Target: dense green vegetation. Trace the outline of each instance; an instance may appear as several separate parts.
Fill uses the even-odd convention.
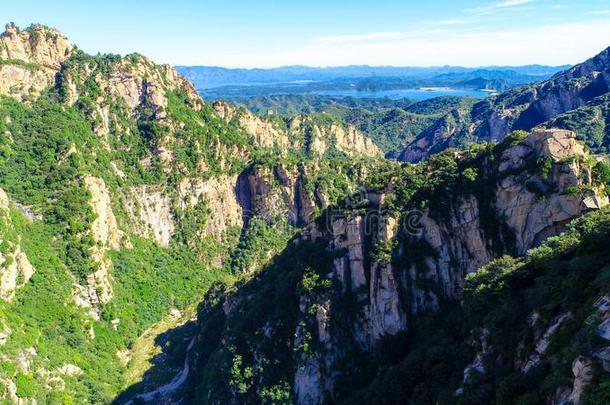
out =
[[[0,168],[1,185],[6,191],[24,204],[29,205],[43,216],[45,222],[63,236],[62,258],[72,272],[83,278],[93,270],[95,266],[88,258],[87,250],[93,245],[93,241],[89,235],[85,235],[83,231],[89,227],[93,219],[93,213],[88,203],[89,194],[79,182],[78,178],[85,166],[85,162],[95,163],[96,159],[89,153],[99,146],[99,141],[92,133],[83,116],[73,108],[66,109],[46,98],[40,98],[32,109],[28,109],[13,101],[5,100],[0,105],[0,112],[6,129],[2,138],[2,164]],[[83,150],[82,154],[72,153],[71,150]],[[6,123],[7,116],[11,123],[9,127]]]
[[[285,95],[283,96],[273,96],[255,97],[238,101],[238,103],[257,113],[265,116],[270,110],[275,114],[289,117],[298,114],[322,113],[333,117],[341,122],[353,125],[374,141],[389,157],[396,157],[404,147],[426,131],[436,131],[441,126],[445,127],[454,124],[454,110],[467,110],[476,102],[476,98],[444,96],[417,102],[406,99],[399,100],[320,96],[310,95]]]
[[[242,401],[256,402],[260,399],[272,402],[274,396],[282,403],[293,397],[290,388],[293,377],[293,350],[294,326],[300,317],[298,295],[299,291],[307,291],[312,304],[324,296],[331,286],[322,282],[321,277],[329,268],[332,259],[323,247],[323,240],[313,244],[292,245],[280,255],[274,258],[267,268],[252,279],[229,287],[218,286],[207,294],[199,308],[199,316],[203,333],[197,354],[199,362],[207,366],[195,369],[193,379],[197,381],[189,395],[192,402],[206,397],[211,402],[222,401],[229,396],[232,390],[238,390]],[[238,289],[244,296],[251,296],[246,307],[228,317],[223,312],[222,305],[227,293]],[[253,384],[253,353],[250,346],[256,341],[259,345],[257,352],[263,358],[257,359],[256,372],[257,383]],[[270,339],[261,340],[257,337],[264,333],[271,333]],[[305,351],[309,350],[307,340],[302,343]],[[311,251],[319,252],[312,256]]]
[[[0,370],[0,395],[6,393],[8,380],[14,380],[19,398],[33,397],[44,403],[107,403],[125,387],[124,368],[117,354],[130,348],[144,330],[159,321],[172,308],[183,308],[198,300],[212,282],[228,276],[226,272],[211,269],[209,257],[203,261],[198,249],[193,250],[178,242],[165,249],[151,241],[129,235],[131,248],[109,253],[114,299],[99,308],[100,320],[93,319],[73,302],[73,284],[86,284],[87,277],[101,265],[92,258],[92,249],[97,245],[89,231],[96,216],[90,204],[91,195],[82,181],[85,174],[103,178],[113,197],[114,211],[121,226],[128,225],[119,190],[138,184],[176,185],[184,175],[195,172],[197,159],[207,160],[210,173],[229,172],[245,167],[242,161],[228,162],[220,168],[213,153],[220,143],[227,145],[247,144],[242,132],[225,124],[211,112],[209,106],[198,112],[186,108],[186,97],[179,92],[169,94],[168,114],[184,123],[183,131],[175,135],[175,156],[185,171],[174,173],[165,172],[156,158],[156,148],[167,131],[145,110],[136,120],[129,116],[124,105],[110,99],[88,73],[92,68],[101,75],[108,74],[122,58],[114,56],[90,56],[78,51],[62,68],[62,78],[68,75],[78,83],[78,100],[71,106],[61,103],[66,93],[61,79],[57,88],[52,88],[30,105],[23,105],[9,98],[0,99],[0,186],[20,208],[13,209],[2,227],[3,255],[11,255],[17,245],[26,254],[36,272],[11,302],[0,301],[0,325],[11,333],[3,349],[3,366]],[[112,118],[110,132],[105,139],[92,132],[101,121],[95,106],[101,98],[109,107]],[[57,370],[68,363],[82,370],[73,376],[61,375]],[[26,369],[15,367],[20,356],[26,356],[31,365]],[[210,242],[200,250],[223,252],[226,247],[220,249]],[[111,162],[123,170],[120,177],[112,167]],[[150,157],[152,164],[146,168],[141,162]],[[136,63],[138,56],[126,58],[127,63]],[[195,144],[205,145],[206,156]],[[192,124],[197,120],[206,122],[205,126]],[[195,217],[205,217],[206,212],[198,212]],[[21,210],[34,220],[26,219]]]
[[[330,108],[360,108],[368,110],[374,110],[398,108],[406,108],[415,102],[408,99],[393,100],[388,98],[366,98],[344,97],[325,96],[306,94],[302,95],[296,94],[287,94],[285,95],[275,95],[254,97],[232,100],[233,103],[242,106],[255,113],[263,115],[267,115],[271,111],[274,115],[289,116],[300,114],[306,114],[324,111]]]
[[[0,302],[0,316],[3,324],[13,330],[2,351],[5,359],[0,373],[1,377],[16,377],[17,387],[28,386],[17,394],[22,397],[33,396],[46,403],[108,402],[123,386],[123,369],[115,353],[130,346],[143,330],[159,320],[169,308],[182,308],[203,292],[212,281],[219,279],[221,275],[203,270],[190,253],[178,249],[166,251],[147,241],[136,241],[133,250],[117,253],[113,274],[115,278],[115,299],[103,309],[101,321],[94,321],[72,302],[70,298],[74,280],[64,266],[52,241],[54,233],[51,228],[40,222],[29,222],[19,211],[11,210],[11,223],[16,234],[20,235],[20,245],[37,271],[12,303]],[[83,375],[63,378],[66,383],[66,391],[43,389],[51,375],[43,377],[45,371],[52,373],[64,364],[72,364],[82,369]],[[17,372],[9,359],[23,354],[30,347],[35,348],[36,356],[31,356],[30,373]],[[121,321],[116,331],[110,324],[113,318]]]
[[[14,385],[19,398],[34,398],[43,403],[108,403],[126,388],[126,366],[131,350],[143,333],[163,319],[173,309],[182,310],[198,302],[212,284],[221,281],[230,284],[234,278],[255,272],[272,260],[306,219],[353,190],[372,159],[349,158],[331,143],[323,157],[314,154],[309,146],[314,125],[336,125],[339,119],[321,114],[310,116],[300,140],[302,147],[280,151],[277,147],[259,148],[237,122],[227,123],[214,113],[212,106],[194,99],[179,85],[162,90],[168,101],[159,111],[149,106],[148,99],[135,108],[106,89],[110,76],[124,74],[141,74],[144,88],[153,75],[164,87],[169,81],[165,71],[140,56],[88,55],[78,50],[62,66],[55,85],[25,104],[8,97],[0,97],[0,188],[9,195],[11,214],[0,212],[0,251],[3,270],[12,264],[17,247],[26,255],[36,272],[17,292],[13,301],[0,300],[0,332],[8,335],[0,361],[0,398]],[[177,192],[185,179],[231,178],[260,169],[267,192],[285,187],[280,170],[298,174],[299,205],[312,200],[311,206],[295,208],[304,212],[290,225],[283,206],[263,217],[261,213],[252,213],[247,226],[233,225],[217,236],[204,233],[214,213],[204,198],[186,207]],[[139,230],[136,218],[142,208],[132,204],[144,190],[167,196],[169,214],[176,227],[166,248]],[[120,235],[121,248],[106,246],[93,235],[92,227],[97,217],[85,179],[93,177],[104,183]],[[113,297],[106,303],[93,303],[99,320],[75,302],[76,291],[90,284],[93,273],[107,265]],[[173,340],[170,352],[184,357],[186,331]],[[286,383],[266,390],[268,398],[286,398]],[[275,116],[273,125],[286,127],[288,121]],[[148,388],[146,383],[133,387],[129,394]],[[289,198],[276,191],[284,205]],[[178,364],[183,360],[170,359],[168,364]],[[162,151],[169,151],[169,158],[162,156]],[[62,371],[65,365],[73,376]]]
[[[35,63],[28,63],[18,59],[0,59],[0,65],[14,65],[18,66],[23,67],[31,71],[35,71],[41,68],[41,66]]]
[[[596,323],[586,322],[596,313],[593,303],[602,295],[610,293],[610,257],[604,243],[610,235],[610,211],[604,210],[586,216],[574,222],[565,235],[551,239],[543,246],[533,250],[522,260],[506,257],[499,259],[468,278],[461,308],[449,303],[437,313],[418,319],[409,337],[401,341],[403,354],[401,360],[388,356],[391,361],[377,364],[376,375],[367,388],[355,391],[347,400],[351,403],[388,403],[408,400],[414,403],[460,403],[533,404],[544,403],[555,395],[558,387],[571,386],[572,362],[580,355],[590,358],[593,350],[608,344],[595,334]],[[573,316],[553,335],[544,358],[538,365],[525,374],[515,370],[515,362],[523,362],[532,351],[536,333],[551,325],[557,316],[568,312]],[[467,384],[463,384],[463,369],[474,357],[474,350],[467,342],[478,339],[483,327],[490,331],[486,341],[490,348],[484,355],[485,374],[475,373]],[[584,404],[606,404],[610,399],[609,377],[595,364],[591,385],[585,389]],[[529,320],[534,312],[540,316],[534,327]],[[459,387],[463,387],[462,395],[455,394]]]
[[[295,147],[258,147],[236,118],[230,123],[220,118],[209,104],[194,100],[189,87],[170,83],[170,73],[138,55],[89,55],[77,50],[59,70],[56,85],[24,104],[0,97],[0,187],[9,195],[9,209],[0,208],[0,265],[3,272],[25,255],[35,270],[30,280],[18,275],[16,296],[0,299],[0,396],[8,396],[13,387],[17,397],[50,404],[109,403],[123,391],[125,399],[149,387],[149,380],[127,387],[126,363],[143,334],[177,309],[185,310],[202,297],[197,328],[192,322],[159,338],[168,359],[160,367],[181,365],[190,340],[196,333],[195,362],[185,396],[195,402],[294,403],[295,364],[312,359],[324,352],[315,318],[333,300],[329,326],[342,345],[338,362],[332,365],[339,376],[334,401],[440,403],[539,403],[554,395],[557,388],[569,383],[571,362],[578,356],[588,356],[603,344],[591,326],[592,301],[609,290],[608,253],[604,243],[610,231],[608,210],[581,218],[564,234],[520,259],[505,256],[466,279],[463,306],[443,300],[437,286],[424,276],[421,265],[431,247],[402,233],[397,240],[380,242],[367,234],[363,262],[391,264],[399,271],[414,263],[414,284],[441,297],[438,312],[429,315],[409,314],[409,332],[383,337],[373,352],[366,352],[353,340],[352,329],[364,305],[357,291],[345,290],[337,280],[327,277],[334,261],[346,252],[328,248],[332,238],[327,232],[310,239],[297,237],[297,229],[316,217],[321,230],[326,213],[339,206],[347,218],[365,213],[373,204],[352,196],[361,182],[371,189],[389,191],[384,207],[397,219],[414,209],[429,210],[436,221],[448,220],[459,196],[470,194],[478,199],[482,230],[495,254],[511,253],[512,239],[491,207],[500,153],[525,135],[514,132],[503,145],[483,144],[455,150],[475,139],[443,140],[433,152],[444,150],[418,166],[346,154],[330,139],[323,139],[325,150],[321,157],[314,152],[314,132],[347,123],[357,126],[391,156],[416,137],[449,128],[462,131],[467,125],[474,100],[446,97],[422,102],[286,96],[249,101],[260,113],[269,108],[282,111],[268,118],[270,126],[287,132],[292,114],[306,112],[300,132],[288,134]],[[227,179],[226,189],[239,195],[232,208],[245,220],[214,233],[207,228],[227,203],[221,195],[213,208],[202,192],[191,200],[180,194],[191,180]],[[559,314],[570,312],[571,318],[553,337],[545,359],[527,375],[515,371],[515,365],[532,346],[536,335],[527,319],[535,311],[539,318],[536,328],[549,325]],[[597,118],[606,113],[606,99],[598,98],[599,103],[559,118],[580,131],[602,151],[606,129]],[[100,196],[113,216],[106,224],[121,240],[110,244],[92,231],[98,215],[86,180],[93,177],[108,190]],[[485,372],[463,383],[463,369],[477,351],[469,344],[486,327],[490,346],[484,357]],[[110,80],[128,81],[131,74],[140,75],[142,92],[132,104],[108,90]],[[608,402],[608,380],[597,361],[586,398],[591,404]],[[610,183],[610,165],[602,160],[578,162],[590,166],[595,186]],[[152,210],[151,232],[139,221],[143,203],[163,205],[163,213]],[[555,163],[545,160],[531,162],[529,171],[547,179]],[[382,88],[393,84],[370,79],[360,81],[362,90]],[[105,287],[95,280],[104,277],[112,291],[110,300],[95,301]],[[34,71],[38,65],[5,59],[0,64],[16,64]],[[88,286],[89,308],[75,295]],[[172,377],[167,371],[153,381],[157,385]],[[161,230],[170,232],[169,240],[155,241]]]
[[[553,238],[520,260],[505,256],[467,278],[462,306],[446,301],[436,313],[413,317],[410,332],[382,339],[373,352],[363,353],[352,347],[349,362],[336,369],[344,374],[336,394],[345,403],[394,403],[398,402],[455,404],[488,403],[506,404],[543,403],[556,394],[558,387],[571,387],[573,361],[581,355],[594,360],[592,383],[585,389],[584,404],[600,404],[609,401],[608,378],[590,353],[608,344],[595,335],[596,323],[587,322],[595,312],[593,302],[602,295],[610,293],[610,259],[604,242],[610,235],[610,211],[605,210],[585,216],[572,224],[565,235]],[[190,398],[207,398],[211,401],[220,401],[237,391],[242,401],[266,403],[269,390],[286,399],[291,395],[287,385],[293,379],[295,356],[324,350],[316,346],[316,329],[309,329],[309,323],[303,322],[299,309],[304,296],[313,315],[319,305],[334,294],[332,283],[324,277],[332,257],[310,255],[311,250],[323,252],[319,242],[294,245],[277,257],[267,269],[249,283],[236,285],[227,291],[215,288],[200,306],[201,348],[198,354],[198,364],[206,364],[196,370],[195,381],[199,381]],[[514,365],[525,361],[533,349],[534,338],[565,312],[572,315],[552,337],[544,359],[527,373],[516,371]],[[484,355],[485,374],[474,372],[464,384],[464,369],[474,358],[476,349],[468,343],[478,339],[483,328],[489,331],[486,340],[490,348]],[[227,294],[239,288],[240,294],[228,302],[237,308],[225,317],[221,305]],[[301,346],[295,347],[294,328],[300,321],[303,328]],[[354,314],[356,307],[345,301],[344,315]],[[529,320],[534,312],[540,317],[533,327]],[[240,306],[240,297],[250,297],[246,307]],[[334,322],[345,322],[338,314]]]
[[[61,105],[54,100],[55,95],[51,93],[42,97],[29,108],[5,98],[0,104],[1,132],[0,186],[15,200],[26,206],[26,210],[41,216],[42,220],[29,221],[19,210],[11,209],[9,220],[3,222],[3,239],[21,247],[37,271],[12,303],[0,302],[1,323],[12,332],[3,350],[5,367],[0,370],[1,378],[14,378],[19,397],[35,397],[46,403],[108,402],[123,386],[123,370],[116,353],[129,347],[145,329],[158,321],[171,308],[183,308],[202,294],[211,282],[220,278],[220,273],[211,271],[189,251],[179,246],[164,250],[154,243],[131,237],[133,248],[112,253],[115,298],[101,309],[101,321],[93,320],[71,300],[73,282],[82,283],[85,277],[98,267],[89,254],[95,242],[87,231],[95,216],[88,202],[92,198],[80,180],[85,172],[105,176],[110,185],[118,185],[108,166],[110,152],[101,147],[100,139],[93,134],[86,118],[78,109]],[[56,369],[66,364],[73,364],[82,370],[82,376],[64,377],[66,391],[45,389],[48,377],[41,377],[40,372],[57,373]],[[36,348],[28,371],[15,369],[9,359],[22,355],[30,347]],[[121,322],[115,331],[110,324],[115,318]]]
[[[574,131],[578,134],[579,138],[586,142],[592,149],[600,153],[607,153],[610,149],[610,94],[606,94],[593,100],[587,105],[558,116],[545,125],[552,127],[559,127],[569,129]]]

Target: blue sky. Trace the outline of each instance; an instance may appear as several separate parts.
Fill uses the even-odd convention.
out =
[[[371,0],[331,0],[285,1],[265,0],[199,1],[189,0],[159,1],[76,1],[72,0],[42,1],[4,1],[0,11],[4,22],[13,21],[23,27],[36,21],[59,29],[75,44],[89,53],[106,52],[123,54],[139,52],[161,63],[239,67],[268,67],[295,64],[318,66],[333,66],[355,64],[415,66],[445,65],[480,66],[484,65],[571,64],[584,60],[610,45],[610,0],[473,0],[465,1],[435,0]]]

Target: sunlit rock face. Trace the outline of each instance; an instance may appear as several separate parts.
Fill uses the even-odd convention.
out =
[[[28,29],[22,31],[12,24],[8,24],[5,31],[0,37],[0,58],[6,62],[0,65],[0,94],[13,97],[19,101],[35,99],[44,89],[54,84],[56,73],[60,70],[61,64],[73,53],[73,48],[66,37],[56,30],[39,25],[33,25]]]

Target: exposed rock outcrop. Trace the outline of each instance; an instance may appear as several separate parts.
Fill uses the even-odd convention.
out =
[[[504,152],[499,170],[501,174],[507,174],[498,185],[496,206],[501,217],[506,218],[507,224],[514,232],[516,239],[516,249],[518,254],[522,254],[532,246],[536,246],[549,236],[560,232],[569,220],[589,210],[599,208],[608,203],[608,197],[603,193],[578,192],[578,187],[591,184],[591,169],[581,162],[589,156],[572,131],[558,130],[541,130],[535,132],[518,145]],[[523,173],[529,162],[541,165],[544,159],[551,159],[554,168],[541,176]],[[540,199],[540,193],[546,194],[547,188],[555,191],[545,199]]]
[[[169,146],[174,139],[171,135],[183,124],[172,120],[168,113],[169,93],[172,92],[186,95],[186,102],[192,110],[197,111],[202,108],[203,102],[190,82],[179,76],[170,65],[157,65],[143,56],[135,54],[122,58],[109,57],[101,61],[89,60],[82,63],[65,64],[58,76],[57,86],[61,88],[64,102],[71,105],[80,100],[86,104],[85,112],[91,118],[93,131],[103,139],[108,149],[107,138],[109,134],[119,135],[123,132],[128,132],[132,129],[125,125],[125,117],[149,123],[154,121],[157,128],[166,134],[155,141],[156,154],[165,165],[164,170],[169,173],[173,159],[173,149]],[[98,89],[92,94],[91,86]]]
[[[333,147],[351,156],[381,156],[381,150],[368,138],[352,125],[344,126],[334,122],[324,123],[318,122],[314,117],[298,115],[285,123],[256,115],[244,109],[239,109],[224,102],[215,102],[214,109],[220,118],[229,123],[233,123],[252,137],[254,144],[259,147],[269,148],[276,147],[284,153],[289,149],[303,149],[317,156],[322,156]]]
[[[564,323],[572,318],[570,312],[557,316],[553,323],[547,327],[537,339],[535,343],[534,351],[531,353],[526,362],[520,365],[519,369],[522,373],[526,373],[540,364],[540,362],[546,351],[549,345],[551,338]],[[536,323],[538,316],[532,316],[532,326],[537,327]]]
[[[307,226],[287,251],[257,277],[236,291],[227,291],[216,306],[203,306],[202,311],[214,311],[222,325],[236,325],[252,310],[247,305],[267,300],[286,300],[288,310],[275,309],[269,318],[254,319],[243,328],[254,333],[246,337],[233,335],[241,330],[218,333],[205,328],[197,338],[219,348],[231,344],[245,346],[245,351],[233,349],[252,358],[252,369],[256,370],[261,361],[292,361],[292,392],[297,403],[312,404],[340,401],[342,397],[337,382],[357,376],[364,352],[374,356],[393,351],[385,346],[395,340],[404,342],[413,322],[438,309],[448,310],[447,303],[461,300],[466,277],[488,263],[505,255],[519,255],[563,231],[570,220],[608,204],[606,189],[591,173],[594,161],[570,131],[533,131],[526,139],[507,141],[493,148],[483,148],[474,158],[472,152],[457,152],[443,156],[440,162],[455,158],[458,163],[454,169],[432,173],[413,182],[440,182],[440,188],[424,188],[425,195],[396,201],[405,193],[418,193],[422,190],[408,183],[412,178],[391,178],[382,190],[368,190],[326,210],[325,215]],[[534,347],[521,345],[512,367],[525,373],[545,361],[552,337],[572,316],[566,311],[540,325],[534,322]],[[272,206],[260,203],[269,195],[272,177],[286,185],[294,184],[296,178],[279,170],[272,174],[258,169],[240,177],[242,193],[237,192],[244,211]],[[475,374],[487,373],[489,356],[496,353],[495,330],[482,325],[472,331],[475,350],[465,369],[458,395],[466,395],[476,381]],[[579,399],[588,379],[587,366],[575,363],[575,383],[564,393],[566,398]],[[292,291],[274,294],[267,290],[264,298],[256,294],[262,283],[273,283],[278,273],[293,281],[281,281]],[[278,333],[288,342],[288,348],[277,348]],[[203,360],[196,355],[194,363],[211,361],[206,347]],[[413,169],[436,170],[434,161]],[[270,376],[263,371],[253,371],[253,380]],[[208,324],[210,313],[200,313],[200,323]],[[229,394],[233,398],[243,398],[233,389]],[[463,174],[466,170],[475,174],[475,180]],[[256,316],[267,313],[255,306]],[[607,352],[599,351],[596,356],[603,358]],[[294,253],[294,269],[290,264]]]
[[[254,114],[245,109],[239,109],[225,102],[219,101],[214,103],[213,107],[218,116],[227,122],[235,122],[238,127],[242,129],[252,137],[256,146],[270,148],[276,146],[285,152],[291,145],[288,136],[284,128],[280,127],[274,122]]]
[[[489,345],[487,341],[489,334],[489,329],[484,329],[480,331],[477,331],[478,335],[476,339],[474,339],[473,346],[477,347],[477,352],[473,360],[464,368],[463,375],[463,382],[466,383],[470,381],[474,377],[475,373],[480,374],[484,374],[486,371],[484,363],[484,358],[488,353],[489,349]]]
[[[138,107],[144,106],[151,109],[157,120],[162,121],[167,118],[166,110],[168,102],[166,91],[171,90],[181,90],[186,92],[195,110],[201,108],[202,102],[191,83],[177,74],[173,68],[168,65],[162,65],[158,66],[141,55],[132,55],[128,58],[122,59],[112,64],[108,75],[96,74],[95,79],[104,94],[113,98],[122,100],[129,110],[134,114]]]
[[[77,305],[87,308],[92,316],[97,320],[99,305],[109,302],[113,296],[110,270],[112,263],[107,254],[108,250],[118,250],[123,247],[129,248],[131,245],[125,233],[118,228],[116,219],[112,210],[112,206],[109,192],[103,179],[86,174],[83,179],[84,184],[91,195],[90,204],[96,216],[91,226],[91,234],[96,244],[91,249],[91,259],[98,264],[98,270],[86,276],[86,285],[75,283],[73,296]]]
[[[294,383],[294,387],[297,403],[301,404],[310,405],[322,403],[324,398],[324,381],[321,369],[320,361],[316,355],[314,357],[303,354],[300,359],[300,363],[295,372]],[[295,346],[298,347],[303,336],[297,331],[295,338]]]
[[[0,298],[6,301],[10,301],[14,298],[16,290],[24,286],[35,272],[35,270],[28,260],[27,256],[21,249],[19,245],[17,245],[14,251],[6,257],[0,254],[0,271],[1,275],[0,280]]]
[[[209,235],[213,236],[220,241],[224,233],[229,227],[242,227],[243,210],[238,200],[236,189],[238,176],[223,176],[216,178],[212,178],[208,180],[198,179],[185,179],[180,183],[178,191],[180,200],[180,208],[183,210],[193,207],[199,203],[204,203],[208,213],[202,235]]]
[[[117,250],[126,243],[128,243],[126,234],[118,228],[116,219],[112,210],[110,195],[106,187],[104,180],[87,174],[84,178],[84,183],[92,197],[90,203],[97,217],[93,222],[91,230],[94,240],[100,244],[104,248]]]
[[[438,119],[429,127],[419,134],[417,138],[407,145],[399,155],[397,159],[401,161],[413,162],[414,163],[423,160],[431,154],[436,153],[452,146],[458,146],[451,143],[453,138],[462,133],[469,130],[470,117],[470,110],[464,107],[460,107],[450,112]]]
[[[132,229],[137,235],[155,240],[158,244],[164,247],[168,246],[175,229],[175,224],[171,201],[170,197],[155,187],[142,185],[132,187],[128,192],[125,198],[127,211],[130,215]]]
[[[20,238],[18,234],[18,240],[4,240],[9,235],[4,235],[0,232],[0,241],[8,247],[8,252],[4,253],[0,252],[0,299],[7,301],[11,301],[15,296],[15,291],[24,286],[34,274],[35,270],[28,259],[26,253],[22,251],[20,244]],[[9,213],[9,200],[4,190],[0,189],[0,220],[5,228],[10,228],[12,225]]]
[[[67,39],[59,31],[36,24],[25,30],[20,30],[13,24],[8,24],[5,31],[0,37],[0,84],[0,94],[11,96],[20,101],[37,97],[41,91],[55,83],[55,77],[62,64],[73,53],[73,48]]]
[[[321,156],[333,147],[345,153],[350,156],[381,156],[381,151],[370,139],[365,137],[358,129],[351,125],[345,127],[334,122],[327,124],[321,124],[309,116],[301,117],[298,116],[292,119],[289,126],[291,133],[295,134],[304,139],[304,145],[311,154]]]
[[[16,64],[0,64],[0,94],[10,96],[20,101],[25,101],[36,98],[42,91],[53,83],[51,76],[55,76],[42,69],[37,69],[26,67]]]
[[[8,23],[5,31],[0,37],[2,44],[0,48],[0,58],[10,60],[20,60],[27,63],[34,63],[39,64],[46,68],[58,70],[63,62],[71,55],[73,48],[65,36],[55,29],[36,24],[25,30],[19,30],[14,24]]]
[[[557,405],[577,405],[581,404],[581,399],[583,395],[585,387],[592,381],[593,375],[592,362],[587,358],[580,356],[573,361],[572,368],[572,373],[574,377],[572,388],[570,389],[561,390],[553,403]]]

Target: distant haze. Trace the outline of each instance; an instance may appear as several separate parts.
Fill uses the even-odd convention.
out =
[[[395,77],[415,79],[427,79],[442,75],[442,76],[459,75],[475,77],[509,77],[516,78],[521,77],[523,82],[529,81],[529,75],[534,80],[546,77],[570,67],[570,65],[552,66],[537,65],[517,66],[491,66],[472,68],[453,66],[423,67],[411,66],[405,67],[356,65],[352,66],[326,67],[327,68],[304,66],[288,66],[267,69],[259,68],[248,69],[205,66],[175,66],[177,70],[191,80],[199,88],[212,88],[231,85],[254,85],[303,81],[321,81],[354,78],[381,77]]]

